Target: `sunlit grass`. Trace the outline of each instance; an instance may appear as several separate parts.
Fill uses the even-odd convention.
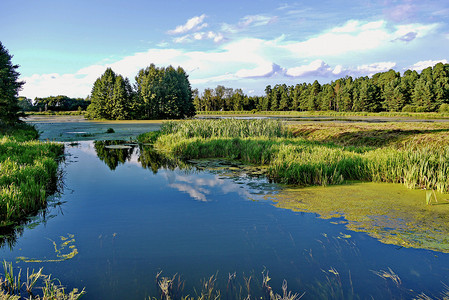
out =
[[[55,143],[45,143],[32,140],[34,138],[35,128],[21,126],[16,130],[11,129],[2,133],[4,134],[0,138],[0,226],[12,225],[22,220],[30,214],[35,213],[46,205],[46,199],[49,194],[55,191],[56,187],[58,167],[57,159],[64,152],[64,145]]]
[[[179,122],[166,122],[161,129],[161,134],[152,134],[151,136],[156,148],[170,153],[183,159],[212,158],[224,158],[239,159],[248,163],[268,165],[268,176],[276,182],[304,185],[319,185],[340,184],[348,180],[401,183],[410,188],[424,188],[449,193],[449,148],[443,143],[428,143],[418,147],[414,142],[402,143],[400,147],[395,144],[382,147],[367,147],[359,144],[353,145],[349,143],[342,145],[333,142],[331,137],[321,141],[291,136],[291,130],[281,122],[273,120],[245,120],[223,119],[221,120],[198,120]],[[419,129],[408,141],[413,141],[419,134]]]

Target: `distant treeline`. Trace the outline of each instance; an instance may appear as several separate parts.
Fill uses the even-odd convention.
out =
[[[284,84],[268,85],[265,89],[265,96],[257,97],[250,97],[244,94],[240,88],[235,90],[220,85],[213,89],[206,89],[200,96],[198,90],[194,90],[194,104],[197,111],[259,110],[264,111],[314,111],[367,112],[394,111],[417,112],[449,111],[449,64],[438,63],[433,67],[426,68],[420,73],[410,70],[405,71],[403,75],[393,70],[374,74],[372,77],[361,77],[354,79],[350,75],[322,85],[316,80],[312,83],[303,83],[290,86]]]
[[[89,98],[85,99],[81,98],[72,98],[62,95],[57,96],[52,96],[41,98],[36,97],[33,102],[31,99],[24,97],[18,97],[18,103],[20,108],[24,111],[65,111],[86,110],[91,102]]]

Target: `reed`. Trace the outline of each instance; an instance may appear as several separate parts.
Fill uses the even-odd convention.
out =
[[[4,274],[0,274],[0,299],[19,300],[23,299],[34,300],[76,300],[81,298],[86,293],[84,289],[80,291],[76,288],[70,291],[65,288],[58,279],[52,279],[50,275],[46,275],[42,274],[43,267],[36,271],[27,269],[25,281],[23,280],[22,273],[22,269],[18,268],[16,271],[11,262],[3,261],[3,266]]]
[[[219,289],[217,279],[218,272],[200,281],[200,286],[197,290],[194,286],[195,296],[185,295],[183,293],[185,283],[177,273],[172,277],[166,277],[160,276],[162,272],[159,272],[156,276],[156,282],[159,292],[161,300],[166,300],[179,299],[184,300],[188,299],[193,300],[208,300],[231,299],[250,299],[273,300],[299,300],[304,296],[305,292],[303,294],[293,293],[287,289],[287,280],[283,280],[282,289],[282,294],[277,294],[270,285],[269,281],[272,280],[265,271],[262,274],[262,281],[260,286],[254,281],[252,276],[247,277],[243,276],[243,283],[239,284],[236,280],[236,273],[230,273],[228,277],[228,281],[225,289]],[[158,299],[150,296],[147,300]],[[256,298],[254,294],[259,294]]]
[[[258,137],[264,137],[271,138],[288,136],[289,132],[286,127],[281,121],[268,119],[245,120],[237,119],[222,119],[220,120],[189,120],[181,122],[174,121],[170,121],[162,124],[161,129],[161,133],[165,135],[170,134],[175,134],[180,137],[186,138],[199,137],[205,138],[224,137],[235,138]]]

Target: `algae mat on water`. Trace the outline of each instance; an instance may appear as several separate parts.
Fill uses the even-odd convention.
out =
[[[322,187],[292,188],[286,188],[274,197],[277,207],[289,209],[296,211],[318,213],[321,217],[326,219],[343,217],[348,229],[355,231],[364,232],[384,243],[407,247],[420,248],[449,253],[449,194],[436,194],[438,203],[434,199],[431,205],[426,205],[426,191],[420,190],[409,190],[399,184],[373,183],[352,183],[345,185]]]

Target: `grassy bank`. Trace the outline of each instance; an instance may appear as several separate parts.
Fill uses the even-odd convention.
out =
[[[142,142],[154,142],[155,147],[184,159],[209,158],[226,158],[239,159],[248,163],[268,165],[268,177],[277,182],[302,185],[319,185],[340,184],[348,180],[401,183],[410,188],[421,188],[432,189],[442,192],[449,192],[449,149],[444,142],[446,127],[434,128],[435,132],[416,129],[411,133],[406,131],[405,137],[384,144],[385,136],[371,133],[372,128],[368,125],[357,132],[371,139],[372,143],[360,143],[358,138],[338,140],[341,136],[332,131],[332,126],[318,134],[311,123],[306,131],[302,131],[300,126],[286,126],[281,122],[273,120],[244,120],[226,119],[224,120],[192,120],[181,122],[168,122],[163,124],[160,134],[153,134],[151,139],[147,140],[143,134],[137,138]],[[424,135],[427,134],[426,143],[414,143]],[[401,135],[394,131],[390,135]]]
[[[63,144],[51,143],[45,143],[34,140],[38,137],[38,133],[34,127],[24,124],[15,127],[5,128],[0,128],[0,227],[9,226],[17,224],[24,220],[28,216],[34,214],[46,206],[46,202],[47,196],[56,190],[57,181],[58,159],[63,154],[64,148]]]
[[[429,112],[418,113],[410,112],[380,112],[376,113],[366,112],[347,112],[325,111],[259,111],[253,110],[255,111],[197,111],[197,116],[208,116],[213,115],[217,116],[222,115],[230,116],[234,115],[237,116],[248,115],[255,116],[253,115],[268,116],[279,116],[302,117],[320,116],[337,117],[388,117],[401,118],[424,119],[449,119],[449,113]]]

